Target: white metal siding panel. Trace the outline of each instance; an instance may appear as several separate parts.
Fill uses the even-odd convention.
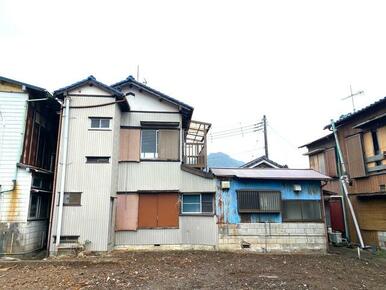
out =
[[[117,163],[117,153],[114,149],[116,143],[119,144],[119,140],[114,140],[115,136],[119,136],[119,130],[120,116],[116,114],[118,105],[114,104],[112,105],[92,108],[80,109],[70,108],[69,142],[68,151],[68,158],[65,191],[70,192],[82,192],[81,203],[81,207],[74,207],[64,206],[63,215],[62,235],[80,235],[79,241],[83,242],[87,240],[91,241],[90,250],[101,251],[106,251],[108,243],[109,210],[110,200],[110,196],[114,194],[112,181],[114,180],[113,172],[113,168]],[[110,97],[89,97],[72,97],[71,102],[71,106],[87,106],[112,102],[114,99]],[[111,130],[107,131],[89,130],[90,124],[89,117],[111,117]],[[62,161],[60,158],[58,169],[58,181],[55,194],[55,208],[52,235],[56,235],[56,227],[60,181],[60,177],[62,165]],[[106,164],[90,164],[86,163],[86,156],[110,156],[110,163]],[[54,249],[51,243],[51,251]]]
[[[26,222],[28,214],[30,193],[32,179],[31,172],[28,172],[24,169],[18,168],[16,187],[14,191],[10,192],[5,192],[0,195],[0,222]]]
[[[182,192],[215,192],[216,187],[214,179],[207,179],[181,170],[179,162],[143,162],[139,163],[125,162],[121,162],[119,165],[119,171],[118,192],[125,192],[141,190],[179,190]]]
[[[12,187],[12,179],[14,179],[16,164],[20,158],[19,154],[20,146],[22,146],[24,138],[24,128],[28,96],[26,93],[12,93],[0,92],[0,180],[1,190],[5,190]]]
[[[116,232],[116,246],[143,245],[152,245],[156,244],[165,245],[217,245],[217,227],[215,217],[191,216],[180,216],[179,223],[180,225],[180,229],[140,229],[136,231],[122,231]]]
[[[181,128],[181,115],[176,113],[162,113],[142,112],[131,112],[127,113],[122,113],[121,124],[123,126],[141,126],[140,122],[143,121],[148,121],[169,122],[179,122]]]
[[[217,245],[218,237],[218,229],[215,216],[208,217],[202,216],[181,216],[180,219],[181,223],[181,227],[182,243],[189,245]]]

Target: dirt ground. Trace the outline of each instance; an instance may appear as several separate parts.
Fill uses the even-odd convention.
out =
[[[281,255],[203,251],[124,252],[114,252],[110,254],[98,257],[66,258],[58,258],[41,261],[0,262],[0,288],[9,289],[115,289],[137,288],[146,289],[174,289],[178,288],[201,289],[308,289],[386,289],[386,259],[382,257],[374,257],[367,254],[359,261],[352,252],[339,250],[327,255]]]

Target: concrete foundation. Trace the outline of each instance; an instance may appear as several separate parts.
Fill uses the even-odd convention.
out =
[[[242,223],[238,224],[223,224],[219,225],[219,241],[218,248],[221,250],[246,250],[265,253],[266,252],[320,252],[325,253],[327,248],[325,228],[323,223]]]

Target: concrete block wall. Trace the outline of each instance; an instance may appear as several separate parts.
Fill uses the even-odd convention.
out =
[[[386,232],[383,232],[379,231],[378,233],[379,245],[381,248],[386,250]]]
[[[221,250],[240,250],[242,249],[259,252],[326,252],[327,247],[326,240],[325,227],[323,223],[242,223],[238,224],[219,224],[219,237],[218,248]],[[247,245],[243,248],[242,245]]]

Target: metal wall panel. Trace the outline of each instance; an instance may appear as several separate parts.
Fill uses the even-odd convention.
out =
[[[12,187],[12,181],[15,176],[16,163],[20,161],[20,155],[21,153],[20,148],[23,143],[24,131],[24,127],[27,110],[27,103],[28,95],[25,93],[12,93],[0,92],[0,180],[1,190],[5,190]]]
[[[128,112],[130,113],[126,113],[122,114],[121,122],[121,126],[141,126],[140,122],[143,121],[147,121],[168,122],[180,122],[180,128],[181,126],[181,115],[177,113],[167,113],[145,112]]]
[[[143,162],[139,163],[121,162],[119,165],[119,169],[118,192],[130,192],[140,190],[178,190],[181,192],[215,192],[216,190],[215,180],[201,177],[181,170],[180,166],[180,162]]]
[[[116,232],[116,246],[145,245],[152,245],[156,244],[165,245],[217,245],[218,234],[216,221],[214,216],[204,217],[206,216],[180,216],[179,219],[180,229],[140,229],[136,231],[128,231]]]
[[[90,250],[107,251],[110,214],[110,197],[115,193],[117,176],[117,169],[118,164],[119,142],[120,112],[117,104],[83,109],[70,108],[69,137],[68,156],[65,191],[70,192],[82,192],[81,207],[64,206],[63,213],[62,235],[80,235],[79,240],[82,244],[85,240],[91,241]],[[115,99],[109,97],[76,96],[71,98],[71,106],[87,106],[108,103]],[[111,117],[111,130],[90,130],[90,117]],[[59,152],[58,181],[55,193],[55,204],[52,235],[56,235],[58,202],[62,164],[62,152]],[[109,164],[94,164],[86,163],[86,156],[111,156]],[[54,250],[53,243],[50,251]]]

